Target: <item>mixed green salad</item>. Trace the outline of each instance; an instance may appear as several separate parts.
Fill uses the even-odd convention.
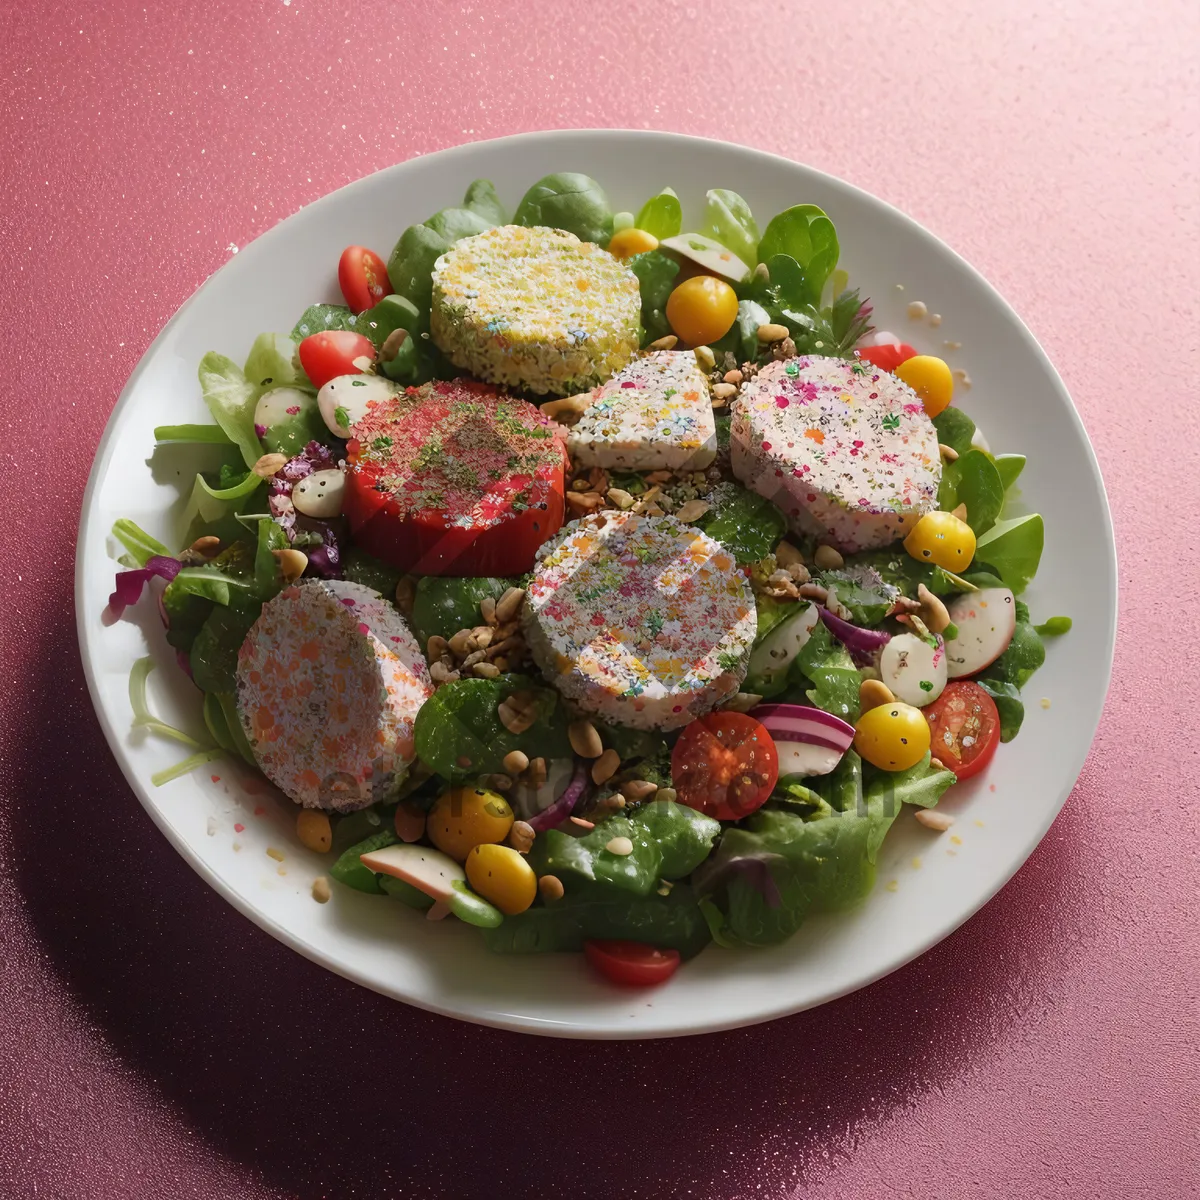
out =
[[[1043,521],[1013,507],[1024,456],[993,452],[957,399],[950,365],[871,325],[872,309],[840,269],[836,225],[818,206],[798,203],[760,225],[740,194],[712,189],[692,229],[670,187],[633,212],[615,212],[598,181],[570,172],[538,180],[511,212],[488,180],[473,182],[460,203],[402,231],[389,259],[351,245],[337,266],[345,303],[313,303],[288,333],[261,333],[242,365],[213,351],[198,366],[211,423],[159,426],[157,442],[194,445],[198,465],[173,547],[122,519],[112,530],[123,551],[111,607],[117,614],[148,591],[159,605],[168,644],[202,696],[203,736],[162,723],[145,702],[151,657],[136,663],[129,684],[136,726],[183,743],[190,755],[154,779],[160,784],[221,756],[245,762],[297,804],[298,839],[326,858],[329,880],[408,910],[470,923],[496,953],[581,952],[614,983],[656,984],[707,946],[769,946],[789,938],[809,916],[852,907],[872,890],[882,840],[906,810],[936,833],[952,822],[934,808],[949,788],[981,771],[1023,724],[1022,690],[1067,618],[1036,623],[1021,596],[1040,565]]]

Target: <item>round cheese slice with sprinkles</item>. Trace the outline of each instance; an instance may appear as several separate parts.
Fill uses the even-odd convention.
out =
[[[599,246],[560,229],[506,225],[458,241],[435,262],[432,277],[431,338],[453,363],[479,379],[540,394],[566,394],[588,390],[622,369],[636,353],[639,343],[641,300],[638,279],[631,269]]]
[[[667,516],[654,518],[627,513],[604,512],[573,522],[542,550],[529,587],[523,620],[529,650],[549,680],[580,708],[610,722],[645,729],[670,729],[682,726],[734,694],[745,675],[757,627],[753,593],[731,554],[710,537]]]
[[[942,470],[936,431],[918,396],[903,381],[865,361],[805,356],[765,365],[739,392],[731,425],[731,463],[734,474],[750,488],[774,502],[786,513],[793,530],[850,552],[885,546],[900,538],[925,513],[935,509]]]
[[[370,588],[344,580],[312,580],[289,586],[266,604],[238,652],[237,701],[243,728],[261,771],[288,796],[303,806],[347,813],[390,798],[397,792],[414,758],[413,726],[418,709],[434,690],[418,643],[395,608]]]

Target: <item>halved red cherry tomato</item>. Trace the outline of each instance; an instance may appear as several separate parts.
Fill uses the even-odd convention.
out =
[[[885,371],[892,372],[902,363],[913,357],[917,356],[917,352],[912,346],[902,343],[885,344],[859,348],[856,352],[860,358],[867,360]]]
[[[312,384],[319,389],[332,379],[344,375],[362,373],[362,368],[353,361],[364,356],[373,362],[376,356],[374,345],[367,337],[347,330],[329,330],[308,336],[299,344],[298,351],[301,363]]]
[[[661,984],[673,975],[682,961],[678,951],[661,949],[636,942],[611,940],[590,940],[584,942],[584,952],[591,966],[610,981],[624,986],[643,987]]]
[[[931,729],[931,753],[955,773],[960,781],[973,776],[983,770],[991,760],[1000,741],[1001,724],[997,708],[991,697],[977,684],[971,681],[958,680],[948,683],[938,700],[923,710]]]
[[[341,289],[349,307],[356,314],[374,306],[393,291],[385,263],[375,252],[360,246],[349,246],[344,251],[339,261],[338,276]]]
[[[730,712],[712,712],[697,719],[683,729],[672,751],[672,781],[680,802],[721,820],[737,820],[756,810],[770,796],[778,776],[778,754],[771,735],[760,722],[745,714]]]

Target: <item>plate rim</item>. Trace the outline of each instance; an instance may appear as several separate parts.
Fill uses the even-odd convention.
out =
[[[667,141],[767,159],[789,168],[799,167],[835,187],[885,209],[914,235],[935,246],[1006,312],[1022,342],[1065,404],[1067,415],[1084,448],[1086,462],[1099,489],[1106,591],[1112,598],[1110,618],[1105,632],[1103,686],[1096,695],[1087,743],[1071,757],[1069,783],[997,878],[994,886],[968,907],[935,924],[927,936],[847,986],[833,986],[798,1004],[784,1000],[744,1017],[703,1019],[684,1025],[646,1030],[567,1024],[510,1012],[467,1013],[422,997],[400,994],[349,963],[338,961],[241,896],[169,826],[129,758],[123,733],[115,728],[102,702],[91,640],[99,634],[85,618],[84,556],[97,517],[95,501],[113,445],[117,423],[162,342],[186,317],[198,295],[216,281],[233,261],[232,256],[199,284],[151,340],[122,387],[97,445],[82,497],[77,532],[73,594],[79,649],[91,704],[109,748],[125,780],[156,827],[190,867],[229,905],[258,927],[310,961],[387,998],[460,1021],[520,1033],[584,1040],[647,1040],[718,1032],[763,1023],[815,1008],[866,987],[915,960],[967,922],[1006,885],[1040,845],[1074,789],[1096,737],[1112,677],[1120,601],[1117,552],[1111,508],[1100,464],[1082,419],[1057,369],[1022,317],[981,272],[929,229],[889,202],[841,178],[787,156],[726,140],[660,130],[616,128],[542,129],[462,143],[425,154],[417,154],[356,179],[308,203],[254,238],[243,250],[280,237],[293,216],[333,203],[335,198],[383,175],[402,174],[410,164],[427,159],[468,159],[479,146],[499,146],[565,136],[593,139]]]

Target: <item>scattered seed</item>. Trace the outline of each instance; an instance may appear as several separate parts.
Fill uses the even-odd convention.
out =
[[[449,667],[440,660],[433,663],[429,668],[432,681],[437,685],[441,685],[459,680],[459,672]]]
[[[956,369],[952,371],[952,376],[965,390],[970,390],[972,386],[972,382],[966,371],[962,369]]]
[[[929,829],[941,832],[948,830],[955,822],[954,817],[947,813],[939,812],[933,809],[917,808],[914,815],[917,821]]]
[[[744,381],[742,370],[734,369],[725,373],[723,377],[723,382],[737,387]]]
[[[583,758],[592,759],[599,759],[605,751],[599,734],[592,723],[587,720],[578,720],[570,723],[568,727],[569,740],[573,750]]]
[[[620,793],[627,801],[636,802],[643,800],[657,792],[658,787],[654,782],[643,780],[630,780],[620,785]]]
[[[501,674],[500,669],[495,663],[491,662],[482,661],[474,664],[471,669],[475,676],[486,679],[495,679]]]
[[[501,722],[510,733],[517,735],[524,733],[530,728],[537,718],[537,709],[536,700],[532,697],[524,698],[529,694],[517,692],[512,694],[498,705],[497,714]]]
[[[261,456],[254,464],[251,469],[253,474],[264,479],[273,477],[288,463],[288,456],[281,453],[269,453]]]
[[[633,843],[628,837],[622,836],[618,836],[609,840],[606,844],[605,849],[610,853],[621,856],[627,856],[633,852]]]
[[[965,503],[959,503],[950,513],[959,520],[965,522],[967,519],[967,507]]]
[[[274,550],[272,553],[278,561],[284,581],[290,583],[302,576],[308,564],[308,558],[303,552],[292,548]]]
[[[794,562],[788,565],[787,569],[792,581],[798,585],[808,583],[811,577],[808,568],[802,563]]]
[[[962,348],[962,342],[951,340],[946,340],[943,344],[947,350],[955,351]]]
[[[585,830],[589,831],[595,828],[595,823],[582,817],[576,816],[572,816],[569,818],[572,823]]]
[[[619,509],[623,511],[632,507],[635,502],[634,496],[625,490],[617,488],[610,488],[607,493],[607,499]]]
[[[702,345],[694,348],[693,353],[697,362],[705,372],[712,371],[715,367],[716,363],[715,356],[711,348],[706,345]]]
[[[608,748],[594,762],[591,769],[591,776],[594,783],[602,784],[612,777],[620,767],[620,756],[615,750]]]
[[[1040,707],[1045,710],[1049,710],[1051,707],[1051,699],[1044,697],[1040,701]]]
[[[525,753],[519,750],[514,750],[506,754],[503,760],[503,765],[506,772],[514,777],[521,774],[529,767],[529,758]]]
[[[800,550],[787,540],[783,540],[777,546],[775,552],[776,562],[781,566],[787,567],[794,563],[803,563],[804,559]]]
[[[278,862],[284,861],[285,856],[283,851],[273,847],[269,847],[265,852],[267,856]]]
[[[493,627],[497,623],[495,615],[497,604],[495,599],[491,597],[485,597],[480,603],[481,614],[486,624]]]
[[[924,319],[928,314],[928,309],[925,303],[919,300],[912,300],[907,306],[907,314],[910,319],[917,320]]]
[[[302,809],[297,813],[296,828],[298,840],[308,849],[318,853],[325,853],[330,849],[332,842],[332,827],[328,815],[323,811],[311,809]]]
[[[206,535],[195,540],[188,549],[193,553],[204,558],[213,557],[220,549],[220,538],[213,535]]]
[[[679,338],[674,335],[666,335],[650,343],[646,348],[649,351],[668,351],[673,349],[678,343]]]
[[[497,624],[502,626],[515,617],[520,609],[526,595],[525,588],[510,587],[504,593],[496,604],[495,615]]]
[[[769,270],[765,263],[757,264],[753,273],[753,278],[764,283],[769,284],[770,280],[770,275]]]
[[[697,520],[708,512],[711,505],[706,501],[699,499],[692,499],[681,505],[676,514],[677,518],[684,523],[690,523]]]
[[[313,882],[311,886],[311,895],[314,901],[323,904],[328,902],[331,897],[331,891],[328,879],[324,876],[318,876]]]
[[[789,336],[787,327],[779,324],[770,323],[761,325],[757,329],[757,340],[763,344],[769,344],[780,341]]]
[[[671,787],[659,787],[655,795],[655,801],[664,801],[675,802],[677,799],[677,790]]]
[[[450,651],[458,657],[463,657],[471,651],[470,642],[472,635],[472,628],[463,628],[452,635],[448,643]]]
[[[510,846],[522,854],[527,854],[531,848],[536,837],[536,833],[532,826],[521,820],[517,820],[510,829],[507,841]]]
[[[481,625],[473,628],[470,640],[470,645],[479,650],[485,650],[493,641],[495,634],[495,629],[489,625]]]
[[[859,693],[860,707],[864,712],[883,705],[892,703],[896,700],[893,693],[881,680],[867,679],[861,683]]]
[[[929,322],[932,327],[937,327],[941,325],[942,321],[942,316],[938,313],[932,313],[929,318]]]
[[[719,410],[728,407],[729,403],[729,398],[714,396],[711,402],[711,407],[715,410]]]
[[[712,394],[715,399],[723,400],[727,402],[735,396],[738,390],[736,386],[731,384],[722,382],[712,386]]]
[[[840,570],[844,565],[844,558],[834,547],[826,545],[817,546],[814,556],[814,563],[820,570]]]
[[[959,457],[958,452],[952,447],[946,444],[939,443],[939,452],[943,461],[948,462],[955,462]]]
[[[538,883],[539,892],[546,902],[551,903],[561,899],[566,892],[561,881],[554,875],[540,876]]]
[[[942,761],[935,756],[931,756],[930,765],[934,770],[945,770],[947,769]]]
[[[566,493],[565,499],[568,507],[577,512],[590,512],[602,506],[602,497],[598,492],[592,491]]]
[[[581,492],[589,490],[590,485],[588,480],[585,478],[578,478],[572,482],[571,486],[572,490]]]
[[[392,361],[396,357],[407,338],[408,334],[406,330],[398,328],[392,331],[386,338],[379,351],[379,360],[384,363]]]
[[[800,586],[798,589],[798,597],[809,600],[823,605],[828,600],[828,591],[824,586],[811,582]]]
[[[921,606],[919,612],[921,618],[932,634],[941,634],[951,623],[948,611],[944,603],[925,586],[922,582],[918,588],[918,596]]]
[[[442,656],[446,653],[449,647],[447,640],[443,637],[435,634],[430,636],[426,644],[426,654],[428,659],[432,662],[441,660]]]
[[[527,780],[536,788],[545,783],[548,777],[546,760],[542,757],[535,757],[531,762],[526,774]]]

